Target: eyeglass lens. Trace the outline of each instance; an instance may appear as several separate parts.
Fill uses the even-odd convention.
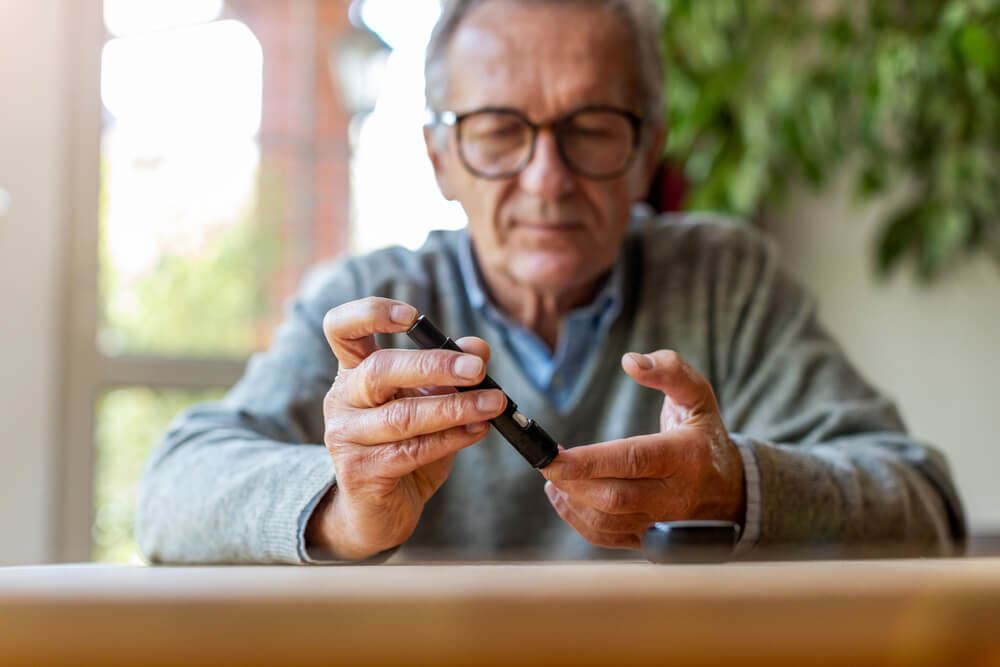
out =
[[[607,110],[583,110],[554,122],[553,127],[561,154],[570,169],[582,175],[600,178],[616,174],[626,167],[633,154],[635,143],[635,129],[629,117],[619,112]],[[525,167],[531,158],[535,131],[518,113],[503,111],[484,111],[470,114],[462,119],[459,135],[462,157],[472,170],[486,177],[512,176]]]

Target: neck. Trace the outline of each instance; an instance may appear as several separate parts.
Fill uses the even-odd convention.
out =
[[[505,314],[537,334],[553,351],[556,346],[564,317],[569,311],[591,301],[606,277],[607,272],[588,282],[557,289],[547,289],[521,282],[507,272],[478,263],[485,290],[495,305]]]

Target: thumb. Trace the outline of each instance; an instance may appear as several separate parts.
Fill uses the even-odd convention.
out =
[[[633,352],[626,353],[622,359],[623,370],[640,384],[661,391],[677,405],[692,411],[704,404],[707,397],[714,397],[707,379],[691,367],[679,354],[671,350],[658,350],[648,354],[641,354]]]

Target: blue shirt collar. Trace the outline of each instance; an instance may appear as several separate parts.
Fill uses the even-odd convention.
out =
[[[597,316],[599,320],[599,328],[604,329],[610,325],[620,312],[624,297],[624,284],[625,262],[624,253],[620,252],[618,257],[602,287],[589,304],[575,309],[568,314],[572,318]],[[479,270],[472,247],[471,240],[466,229],[464,237],[459,247],[459,264],[470,305],[491,319],[509,328],[514,323],[497,308],[489,299],[481,283]]]

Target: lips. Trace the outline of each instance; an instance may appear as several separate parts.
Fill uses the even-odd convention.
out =
[[[582,227],[581,223],[574,221],[547,221],[525,220],[515,221],[515,227],[520,227],[531,230],[542,231],[557,231],[570,230],[575,228]]]

